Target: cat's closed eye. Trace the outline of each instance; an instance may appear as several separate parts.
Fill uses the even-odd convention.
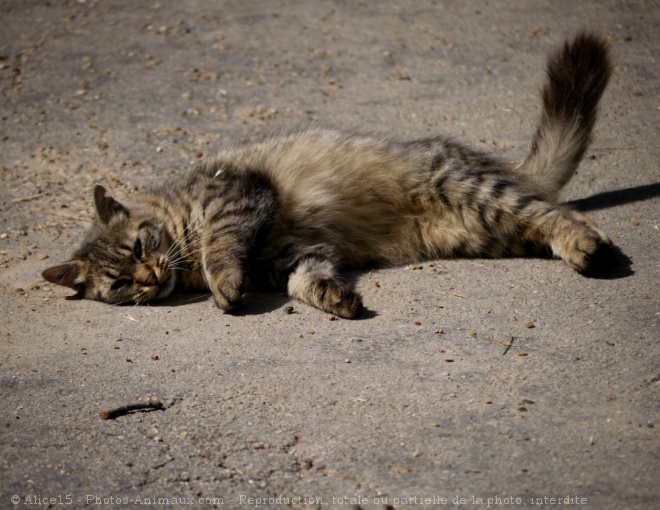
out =
[[[136,259],[139,261],[142,259],[143,252],[142,247],[142,243],[140,239],[138,238],[135,242],[133,250],[133,253]]]

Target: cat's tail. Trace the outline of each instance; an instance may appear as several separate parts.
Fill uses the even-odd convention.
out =
[[[547,199],[554,201],[562,188],[572,177],[584,154],[590,141],[592,130],[595,122],[598,102],[608,82],[612,69],[607,42],[602,37],[585,32],[570,40],[549,56],[547,64],[547,78],[542,93],[543,110],[541,120],[533,139],[530,154],[518,169],[530,176],[543,190]]]

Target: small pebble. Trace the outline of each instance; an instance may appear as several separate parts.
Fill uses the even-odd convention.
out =
[[[638,219],[634,218],[631,221],[631,225],[634,227],[636,227],[640,225],[640,221]]]
[[[44,260],[49,258],[49,255],[45,253],[40,253],[37,255],[37,259],[40,260]]]
[[[524,323],[524,327],[530,329],[535,327],[534,323],[531,321],[527,321]]]

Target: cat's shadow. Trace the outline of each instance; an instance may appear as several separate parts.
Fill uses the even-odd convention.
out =
[[[271,292],[251,292],[243,295],[241,305],[237,308],[228,314],[239,317],[245,317],[261,315],[279,310],[284,315],[290,315],[297,314],[297,307],[305,305],[281,293]],[[207,301],[212,298],[211,293],[196,293],[194,294],[175,294],[165,299],[150,303],[150,306],[162,306],[175,307],[188,305]],[[374,318],[378,315],[376,311],[364,309],[357,320],[362,320]]]
[[[635,202],[639,202],[655,198],[660,196],[660,183],[652,183],[654,184],[642,185],[624,189],[602,192],[585,198],[568,201],[567,205],[573,207],[582,212],[604,209]]]

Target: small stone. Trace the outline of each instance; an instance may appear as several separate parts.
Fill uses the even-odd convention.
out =
[[[528,353],[526,352],[522,352],[518,353],[518,355],[519,356],[523,357],[528,356]]]
[[[151,359],[155,361],[158,360],[159,360],[159,356],[157,355],[153,355],[152,354]]]
[[[257,450],[261,450],[265,448],[264,447],[263,443],[258,442],[254,442],[252,445],[253,449]]]
[[[634,227],[636,227],[640,225],[640,221],[638,219],[634,218],[631,221],[631,225]]]
[[[40,288],[40,285],[39,285],[35,283],[32,283],[27,286],[27,290],[36,290]]]
[[[530,329],[535,327],[534,323],[531,321],[527,321],[524,323],[524,327]]]
[[[474,331],[469,330],[465,333],[470,336],[475,337],[477,336],[477,333]]]
[[[37,259],[40,260],[44,260],[49,258],[49,255],[45,253],[41,253],[37,254]]]
[[[444,334],[444,330],[442,329],[436,329],[435,332],[437,334]]]

